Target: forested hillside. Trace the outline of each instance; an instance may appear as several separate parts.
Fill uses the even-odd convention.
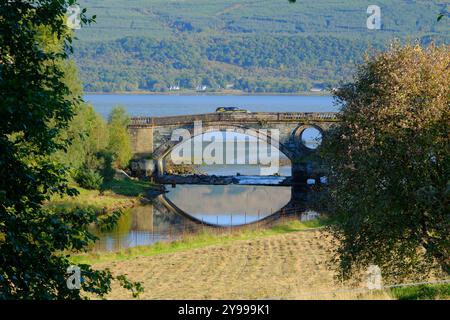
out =
[[[167,91],[174,87],[193,90],[199,87],[208,91],[234,89],[249,92],[298,92],[310,90],[314,86],[321,87],[336,86],[339,82],[348,80],[356,63],[360,62],[366,51],[384,49],[393,38],[399,38],[403,41],[412,41],[416,39],[426,44],[432,41],[449,43],[449,20],[436,22],[437,13],[447,9],[447,1],[380,0],[377,4],[381,7],[382,19],[382,30],[368,30],[366,26],[367,8],[373,1],[350,0],[342,1],[306,0],[291,4],[286,0],[248,1],[220,0],[211,1],[207,0],[166,1],[154,0],[83,0],[82,5],[88,8],[89,12],[97,15],[97,24],[77,31],[75,58],[80,70],[86,91],[133,91],[138,90]]]

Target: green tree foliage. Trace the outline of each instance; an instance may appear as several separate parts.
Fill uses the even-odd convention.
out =
[[[106,124],[103,118],[94,111],[93,107],[83,102],[74,107],[74,115],[67,127],[60,130],[59,135],[60,141],[67,141],[68,144],[64,150],[57,151],[53,156],[55,160],[71,168],[74,173],[82,167],[97,161],[97,152],[106,148],[108,141],[108,132]],[[62,80],[73,96],[81,96],[83,92],[81,81],[79,80],[77,67],[72,60],[65,60],[60,62],[61,69],[64,73],[64,77]],[[46,34],[47,38],[41,40],[44,43],[48,43],[48,39],[51,35]],[[53,43],[52,47],[57,46]]]
[[[75,58],[79,66],[86,91],[123,91],[146,90],[161,92],[169,91],[170,86],[179,85],[182,89],[195,90],[198,85],[205,84],[209,90],[222,90],[229,87],[247,92],[274,92],[289,93],[307,91],[316,85],[337,87],[341,81],[349,82],[355,69],[355,63],[361,63],[364,52],[373,48],[383,50],[393,37],[407,41],[418,38],[425,46],[431,41],[449,43],[448,20],[436,21],[436,14],[448,6],[441,1],[403,1],[379,0],[376,4],[382,8],[382,29],[377,32],[366,28],[367,6],[374,3],[358,0],[334,1],[325,0],[299,1],[290,5],[287,0],[260,2],[237,2],[233,0],[212,1],[208,0],[184,0],[182,5],[176,2],[140,0],[129,1],[111,0],[91,0],[86,2],[99,17],[96,26],[76,31],[80,41],[76,43]]]
[[[201,39],[187,38],[182,41],[175,39],[158,40],[141,37],[129,37],[100,43],[92,42],[81,43],[75,51],[75,58],[81,70],[81,74],[87,91],[132,91],[137,90],[168,91],[171,85],[178,85],[185,89],[195,90],[198,85],[206,85],[209,90],[225,89],[229,85],[246,92],[271,92],[290,93],[309,90],[315,85],[326,87],[337,87],[341,81],[349,81],[357,63],[361,63],[363,55],[370,48],[384,51],[386,47],[384,38],[365,39],[359,36],[351,37],[338,37],[334,35],[281,35],[260,34],[256,35],[236,36],[229,38],[220,36],[209,39]],[[430,37],[422,37],[421,42],[425,45],[430,42]]]
[[[107,149],[113,155],[114,163],[117,167],[123,168],[127,166],[132,157],[131,142],[129,134],[127,130],[128,125],[130,120],[124,107],[120,106],[116,106],[112,111],[109,117],[108,125],[109,133],[109,141]]]
[[[76,181],[82,188],[94,190],[99,190],[101,187],[103,183],[103,178],[101,174],[93,169],[85,168],[81,168],[83,169],[80,169],[75,177]]]
[[[74,108],[75,115],[69,123],[67,127],[60,131],[59,138],[63,141],[68,141],[68,145],[64,150],[60,150],[54,154],[54,159],[70,168],[73,177],[80,186],[90,189],[100,189],[103,181],[107,182],[112,180],[113,174],[111,155],[107,150],[109,139],[109,132],[107,123],[99,114],[95,112],[92,106],[83,102],[78,105]],[[69,88],[73,95],[81,95],[83,91],[78,76],[78,72],[73,61],[63,61],[62,68],[64,71],[64,82]]]
[[[149,38],[141,38],[129,37],[101,43],[81,43],[75,51],[75,59],[80,67],[86,91],[125,91],[144,90],[164,92],[169,90],[171,85],[178,85],[184,89],[195,90],[198,85],[206,85],[209,90],[221,90],[232,84],[232,88],[248,92],[274,92],[289,93],[309,90],[313,85],[336,86],[342,79],[349,79],[353,66],[352,61],[359,61],[367,47],[367,42],[351,39],[341,39],[331,36],[304,36],[251,35],[244,37],[236,36],[231,39],[224,37],[217,37],[213,39],[157,40]],[[372,43],[375,48],[382,48],[381,42],[375,39]],[[115,64],[109,64],[113,59]]]
[[[70,122],[67,128],[61,131],[60,138],[70,141],[70,143],[65,150],[61,150],[55,153],[55,159],[69,167],[76,182],[82,187],[90,189],[101,189],[102,182],[110,182],[113,178],[115,173],[113,167],[126,167],[131,157],[131,146],[130,137],[126,129],[129,121],[129,118],[124,108],[120,107],[113,110],[109,118],[109,124],[97,113],[93,109],[90,105],[83,103],[76,110],[76,114]]]
[[[69,167],[75,171],[86,165],[91,168],[95,168],[97,160],[97,156],[98,152],[106,149],[108,142],[108,131],[106,121],[98,114],[93,110],[92,106],[82,103],[76,109],[76,113],[69,123],[68,127],[61,131],[59,138],[70,141],[70,145],[67,146],[66,150],[61,150],[55,153],[55,159],[60,162]]]
[[[384,277],[398,280],[412,275],[425,277],[433,266],[440,266],[445,273],[450,273],[450,211],[448,206],[450,193],[450,46],[424,48],[419,45],[402,46],[395,44],[387,51],[367,60],[360,68],[353,82],[340,88],[335,95],[343,107],[340,116],[340,124],[324,136],[323,154],[331,169],[330,186],[330,212],[336,215],[337,225],[331,229],[338,240],[339,247],[337,257],[344,274],[349,277],[373,263],[381,267]]]
[[[76,190],[69,188],[66,179],[68,169],[53,159],[54,153],[65,149],[68,143],[59,136],[66,129],[76,113],[76,108],[81,104],[81,97],[72,94],[64,79],[65,73],[62,66],[70,49],[71,36],[63,22],[67,6],[75,1],[47,0],[29,1],[3,1],[0,6],[0,203],[0,299],[78,299],[86,292],[103,295],[109,291],[111,282],[114,278],[108,270],[94,270],[88,265],[81,265],[83,281],[81,290],[70,290],[66,285],[67,276],[66,271],[70,264],[68,256],[61,253],[73,250],[82,250],[96,238],[86,230],[89,225],[98,221],[94,212],[82,210],[67,211],[54,211],[42,205],[53,195],[77,195]],[[65,46],[47,46],[55,39]],[[92,22],[82,13],[82,23]]]

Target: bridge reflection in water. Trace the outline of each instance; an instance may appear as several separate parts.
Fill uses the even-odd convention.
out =
[[[207,185],[179,185],[175,188],[168,187],[169,193],[154,200],[153,204],[138,206],[124,213],[115,228],[109,232],[97,233],[99,239],[94,246],[93,251],[114,251],[142,245],[147,245],[162,241],[168,241],[176,239],[182,235],[207,230],[211,232],[220,232],[222,228],[238,227],[244,224],[270,223],[281,215],[304,211],[292,194],[299,195],[291,187],[269,186],[252,186],[230,185],[221,186]]]
[[[199,222],[213,226],[235,226],[252,223],[265,218],[280,210],[289,203],[291,196],[291,187],[269,186],[262,187],[258,186],[230,185],[221,186],[217,185],[180,185],[168,192],[167,196],[161,196],[160,201],[171,211],[185,216]],[[197,199],[200,201],[192,201],[192,199]]]

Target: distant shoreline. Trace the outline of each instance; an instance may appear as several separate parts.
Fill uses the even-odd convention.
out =
[[[328,91],[318,92],[314,92],[306,91],[308,92],[288,93],[271,92],[257,93],[250,93],[238,91],[231,91],[223,92],[225,91],[211,92],[183,91],[173,92],[165,92],[143,91],[117,91],[113,92],[84,92],[84,95],[156,95],[179,96],[243,96],[332,96],[332,93]]]

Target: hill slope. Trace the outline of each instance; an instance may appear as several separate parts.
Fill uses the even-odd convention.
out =
[[[97,14],[97,24],[78,31],[75,55],[87,91],[124,91],[138,90],[167,91],[171,85],[192,90],[204,84],[210,91],[231,88],[251,92],[296,92],[309,90],[313,86],[335,86],[340,81],[347,81],[365,51],[369,49],[383,49],[393,37],[408,40],[418,39],[426,44],[433,40],[443,43],[450,43],[448,20],[436,23],[437,13],[446,9],[445,1],[382,0],[378,1],[382,14],[382,29],[375,31],[366,28],[367,8],[372,1],[351,0],[345,1],[306,0],[291,4],[284,0],[247,1],[225,0],[146,1],[142,0],[121,1],[115,0],[85,0],[80,3],[88,9],[90,14]]]

